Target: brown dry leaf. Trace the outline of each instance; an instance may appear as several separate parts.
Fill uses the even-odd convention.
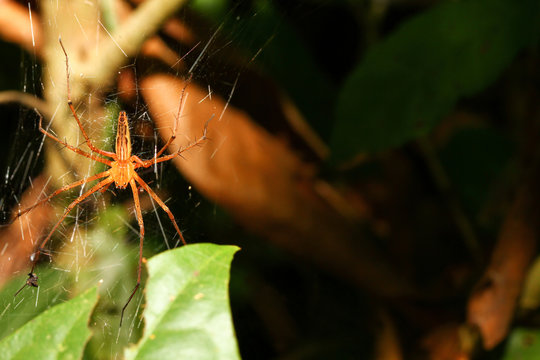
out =
[[[482,335],[484,348],[491,349],[501,342],[506,336],[514,314],[515,308],[527,271],[536,251],[536,239],[537,233],[536,224],[538,220],[535,201],[528,187],[524,186],[518,194],[508,213],[502,226],[496,246],[492,255],[491,262],[479,284],[469,299],[467,319],[469,323],[478,327]]]
[[[0,230],[0,243],[2,246],[0,260],[0,285],[6,282],[19,271],[26,271],[30,269],[29,257],[34,251],[37,242],[46,230],[53,216],[53,209],[49,202],[25,214],[8,226]],[[32,181],[33,186],[25,191],[20,202],[20,208],[23,209],[32,205],[42,198],[46,183],[44,176],[39,176]]]
[[[252,231],[264,236],[279,246],[320,264],[324,267],[371,289],[378,294],[392,295],[410,293],[407,283],[395,273],[374,248],[359,240],[355,225],[339,214],[316,193],[315,167],[302,161],[286,145],[254,123],[246,113],[231,106],[226,107],[225,101],[214,94],[210,100],[206,90],[192,83],[188,89],[187,99],[172,148],[184,146],[202,135],[204,123],[212,118],[208,130],[209,141],[175,159],[175,164],[185,177],[197,187],[200,192],[228,210],[240,223]],[[140,89],[163,139],[169,138],[176,114],[183,81],[169,75],[157,74],[142,78]]]
[[[42,33],[40,25],[40,15],[32,11],[32,23],[30,20],[29,8],[9,0],[0,1],[0,37],[6,41],[18,44],[24,48],[29,52],[41,55]]]
[[[474,345],[474,339],[478,337],[462,325],[455,323],[450,323],[439,327],[434,330],[425,337],[422,342],[422,347],[428,354],[428,358],[431,360],[466,360],[471,359],[469,355]]]
[[[379,318],[381,325],[378,331],[374,348],[374,360],[403,360],[403,355],[401,345],[397,329],[389,313],[382,309],[379,312]]]

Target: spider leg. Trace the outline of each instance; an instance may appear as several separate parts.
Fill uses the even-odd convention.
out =
[[[184,87],[182,88],[178,110],[175,120],[173,129],[172,134],[168,140],[164,145],[156,154],[153,158],[159,158],[168,147],[174,140],[176,137],[177,126],[179,119],[180,119],[182,110],[185,103],[184,99],[185,93],[185,91],[187,87],[191,81],[193,76],[192,72],[189,77],[186,81]]]
[[[60,38],[59,37],[59,42],[65,55],[66,61],[67,92],[68,105],[84,137],[89,148],[94,152],[104,156],[111,157],[116,160],[116,154],[112,152],[102,150],[94,146],[92,142],[85,131],[80,120],[77,115],[71,99],[69,77],[69,62],[67,53]]]
[[[109,169],[107,171],[85,178],[68,185],[66,185],[58,189],[47,197],[39,201],[27,208],[23,210],[19,210],[15,217],[11,221],[11,223],[24,214],[30,211],[36,207],[48,201],[55,196],[63,192],[86,183],[105,177],[109,175]]]
[[[147,160],[137,159],[140,161],[135,161],[136,163],[135,168],[143,167],[146,168],[158,163],[164,162],[172,159],[176,157],[181,155],[183,152],[187,151],[192,148],[198,146],[207,139],[207,132],[208,124],[211,119],[209,119],[205,124],[203,132],[203,136],[198,139],[187,146],[178,150],[175,153],[160,157]]]
[[[101,193],[105,193],[108,189],[112,183],[110,183],[108,184],[99,190]]]
[[[63,145],[67,148],[73,151],[78,154],[94,160],[105,164],[109,166],[111,165],[111,161],[88,153],[65,142],[59,139],[55,136],[50,133],[42,127],[42,123],[43,117],[36,108],[33,110],[38,114],[39,118],[39,130],[45,135],[55,141]]]
[[[26,286],[37,287],[38,287],[38,276],[34,273],[30,273],[29,272],[28,277],[25,283],[14,295],[15,298]]]
[[[176,230],[179,235],[181,240],[184,245],[186,245],[186,242],[181,231],[180,230],[175,220],[174,216],[170,210],[154,191],[135,173],[133,177],[142,187],[161,207],[167,214],[168,215]]]
[[[144,226],[140,204],[137,186],[133,178],[130,180],[130,184],[132,191],[135,205],[136,215],[140,230],[140,235],[139,258],[137,274],[137,282],[121,312],[120,327],[121,327],[125,310],[131,301],[133,297],[138,289],[140,285],[141,280],[142,262],[142,256],[144,236]]]
[[[99,190],[103,187],[113,182],[112,176],[101,181],[85,193],[76,199],[69,205],[61,218],[57,222],[51,230],[45,239],[43,240],[35,254],[35,256],[32,262],[32,267],[27,282],[31,280],[31,278],[36,276],[34,273],[34,269],[36,265],[43,248],[50,239],[58,227],[67,216],[71,210],[89,196]],[[36,283],[37,286],[37,280]]]

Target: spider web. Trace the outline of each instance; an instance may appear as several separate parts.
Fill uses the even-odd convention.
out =
[[[122,307],[135,283],[138,254],[139,229],[135,217],[131,191],[116,190],[112,185],[104,194],[96,192],[72,210],[55,232],[37,266],[40,288],[24,289],[16,299],[13,294],[23,282],[26,267],[12,275],[21,275],[3,289],[0,300],[0,322],[8,324],[0,334],[3,337],[43,310],[100,281],[103,298],[95,312],[95,324],[100,330],[85,350],[112,358],[118,356],[127,342],[136,342],[143,325],[140,314],[143,301],[142,290],[137,293],[126,313],[125,326],[118,328],[118,308]],[[257,34],[250,31],[257,28],[257,8],[253,8],[245,1],[213,13],[218,19],[193,22],[194,27],[206,25],[205,34],[196,45],[197,51],[188,46],[175,44],[171,45],[178,57],[185,57],[189,74],[193,74],[193,82],[207,88],[207,94],[200,102],[211,102],[217,95],[225,100],[226,106],[222,112],[214,114],[212,121],[220,121],[229,104],[234,103],[233,97],[243,72],[248,68],[270,40],[275,29],[260,28]],[[51,158],[51,152],[69,152],[43,136],[38,130],[38,117],[32,109],[16,104],[8,104],[1,109],[5,125],[2,144],[4,155],[0,163],[1,184],[0,211],[4,223],[8,221],[12,210],[17,207],[26,191],[33,189],[43,197],[58,187],[49,184],[64,185],[104,170],[100,165],[93,162],[75,172],[69,158],[63,158],[65,170],[54,179],[47,167],[56,160]],[[210,218],[222,223],[224,215],[214,205],[203,199],[169,162],[141,170],[140,174],[170,207],[189,242],[207,239],[205,224]],[[153,70],[140,59],[123,66],[136,75],[135,101],[126,109],[130,118],[133,153],[144,159],[152,158],[164,142],[140,93],[138,78]],[[144,257],[179,245],[179,239],[169,219],[151,198],[141,194],[145,231]],[[4,80],[3,87],[41,96],[45,86],[46,69],[42,69],[34,54],[29,54],[13,46],[2,44],[9,53],[8,64],[19,77],[16,84],[11,78]],[[114,142],[117,112],[126,106],[118,92],[110,92],[104,100],[106,112],[101,118],[89,113],[78,113],[87,127],[90,139],[99,139],[96,146],[111,151]],[[47,205],[51,207],[51,223],[60,218],[68,204],[91,187],[91,182],[52,199]],[[201,1],[179,13],[179,18],[190,26],[193,16],[205,16],[210,8]],[[20,221],[30,235],[35,233],[37,224],[31,221]],[[100,101],[92,92],[84,95],[85,102]],[[0,245],[1,255],[9,253],[11,242]],[[81,133],[73,145],[84,147]],[[31,243],[39,243],[43,237],[36,236]],[[71,73],[71,83],[76,82],[78,77]],[[170,45],[174,40],[165,36],[166,42]],[[104,126],[92,126],[93,121]],[[175,74],[175,69],[168,69],[169,73]]]

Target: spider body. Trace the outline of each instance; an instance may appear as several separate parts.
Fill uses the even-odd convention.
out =
[[[115,156],[113,156],[114,161],[111,162],[110,176],[114,179],[115,186],[120,189],[125,189],[133,178],[133,174],[135,171],[135,162],[138,157],[131,156],[131,141],[127,115],[125,111],[121,111],[119,114],[118,120],[115,151]]]
[[[128,119],[127,115],[125,111],[119,112],[116,140],[116,147],[115,147],[117,159],[119,161],[126,161],[130,160],[131,154],[131,141],[128,123]]]
[[[113,182],[118,189],[124,189],[130,186],[132,191],[136,215],[140,230],[139,261],[137,276],[137,283],[122,310],[120,326],[122,322],[124,311],[140,285],[142,264],[142,252],[144,236],[144,226],[139,198],[139,186],[148,193],[151,198],[166,212],[183,244],[187,244],[178,226],[172,213],[162,200],[136,172],[139,167],[147,168],[153,165],[170,160],[178,156],[183,152],[201,144],[206,138],[208,120],[204,127],[203,136],[187,146],[167,155],[162,155],[175,139],[177,122],[180,116],[185,90],[191,78],[187,80],[181,94],[179,107],[174,126],[173,133],[169,139],[153,158],[144,161],[132,153],[131,140],[127,115],[124,110],[119,113],[115,146],[115,152],[106,151],[95,147],[83,127],[71,100],[69,82],[69,68],[68,57],[60,38],[59,40],[66,59],[66,69],[68,105],[85,139],[87,145],[91,152],[84,151],[63,141],[43,128],[42,124],[43,118],[39,113],[39,130],[47,137],[61,144],[68,149],[80,155],[102,163],[110,167],[108,170],[82,179],[71,184],[63,186],[44,199],[25,209],[18,211],[13,220],[30,211],[36,207],[45,203],[58,194],[81,185],[98,180],[100,181],[68,205],[63,215],[53,227],[47,236],[41,243],[34,255],[32,261],[32,267],[25,284],[15,295],[19,293],[25,286],[37,287],[38,278],[34,270],[40,255],[53,234],[72,209],[96,191],[104,192]]]
[[[133,173],[135,172],[135,168],[134,164],[130,161],[117,160],[111,163],[111,168],[109,171],[110,175],[109,176],[113,178],[115,183],[116,188],[125,189],[130,182],[133,178]]]

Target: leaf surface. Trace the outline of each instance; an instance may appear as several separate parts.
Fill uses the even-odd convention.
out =
[[[231,246],[222,246],[211,244],[194,244],[161,253],[148,261],[149,279],[145,290],[147,301],[145,313],[145,331],[140,343],[126,351],[126,359],[240,359],[234,333],[229,305],[228,292],[230,265],[233,256],[238,248]]]
[[[70,301],[55,306],[30,321],[15,332],[0,341],[0,353],[2,359],[18,359],[22,360],[35,359],[81,359],[84,347],[90,335],[90,331],[87,325],[89,317],[97,300],[97,288],[93,287]]]

